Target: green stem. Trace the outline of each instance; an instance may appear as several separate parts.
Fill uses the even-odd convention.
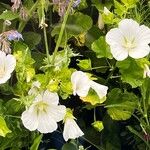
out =
[[[86,141],[92,145],[96,148],[98,149],[96,150],[105,150],[103,148],[96,145],[92,142],[90,141],[86,138],[82,136],[83,137],[79,137]]]
[[[3,25],[2,32],[5,32],[6,30],[6,24],[4,20]]]
[[[52,61],[52,65],[54,65],[55,58],[59,47],[61,43],[63,34],[65,29],[66,24],[70,11],[71,7],[73,3],[73,0],[71,0],[68,7],[66,12],[64,18],[60,31],[59,36],[57,41],[56,46],[54,50]]]
[[[150,146],[148,142],[139,134],[136,130],[129,126],[127,126],[128,130],[132,133],[136,135],[138,137],[146,144],[149,149],[150,149]]]
[[[96,120],[96,108],[94,108],[94,123]]]
[[[109,66],[98,66],[100,67],[94,67],[90,69],[92,70],[99,69],[110,68]]]
[[[52,16],[53,18],[52,13],[52,7],[50,7],[49,18],[49,24],[48,29],[49,33],[50,33],[51,33],[52,29],[52,18],[53,20]],[[49,35],[49,47],[51,51],[52,43],[52,39],[50,34]]]
[[[142,99],[144,112],[144,117],[148,126],[150,126],[147,113],[147,109],[145,101],[145,99]]]
[[[37,0],[33,6],[31,8],[28,13],[29,15],[28,19],[25,21],[21,21],[19,25],[18,30],[20,32],[22,32],[27,22],[28,22],[32,15],[35,10],[36,10],[39,0]]]
[[[44,37],[45,45],[46,53],[48,61],[48,65],[50,65],[50,62],[49,51],[47,38],[46,27],[43,27]]]

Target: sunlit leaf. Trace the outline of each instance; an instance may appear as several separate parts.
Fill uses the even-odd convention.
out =
[[[104,97],[101,99],[100,99],[94,90],[90,89],[90,90],[87,96],[85,97],[80,97],[80,98],[82,101],[90,103],[92,105],[100,104],[104,102],[106,99],[106,97]]]
[[[123,92],[119,89],[115,88],[117,89],[113,89],[108,95],[108,98],[106,102],[106,106],[105,106],[107,109],[108,114],[110,115],[112,119],[117,120],[125,120],[129,119],[137,106],[137,101],[138,99],[133,93]]]
[[[0,117],[0,136],[6,137],[5,136],[9,133],[11,133],[11,130],[8,128],[4,119],[1,115]]]

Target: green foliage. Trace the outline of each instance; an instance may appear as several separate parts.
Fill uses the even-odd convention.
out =
[[[103,37],[101,36],[100,38],[92,43],[92,49],[96,54],[98,58],[105,57],[111,59],[112,59],[112,54],[110,53],[110,49],[106,42],[105,41],[105,37]]]
[[[106,0],[104,4],[102,1],[103,0],[98,1],[100,0],[93,0],[92,2],[95,7],[100,11],[102,11],[104,7],[110,8],[112,5],[112,1]]]
[[[68,149],[73,150],[78,150],[77,144],[76,146],[75,143],[71,142],[69,143],[67,143],[63,145],[62,150],[70,150]]]
[[[3,0],[0,3],[0,31],[5,34],[10,30],[17,30],[23,37],[22,43],[18,39],[11,41],[7,39],[7,34],[5,39],[0,38],[0,49],[6,51],[9,46],[11,53],[16,59],[16,67],[9,80],[5,83],[0,85],[0,150],[7,150],[5,149],[15,150],[28,149],[32,150],[45,149],[41,146],[48,144],[48,149],[77,150],[95,149],[102,150],[119,150],[123,148],[137,150],[149,149],[149,139],[145,139],[145,135],[150,134],[150,96],[149,61],[149,56],[141,59],[134,59],[129,57],[122,61],[116,61],[111,54],[110,48],[107,44],[105,38],[107,33],[113,28],[117,27],[119,22],[123,19],[127,18],[131,18],[142,24],[149,25],[149,14],[150,6],[148,1],[144,0],[141,1],[137,0],[81,0],[80,4],[76,7],[72,7],[68,10],[68,1],[62,0],[61,3],[59,1],[39,0],[28,0],[22,1],[16,6],[16,3],[7,4],[7,1]],[[48,134],[48,139],[45,139],[45,135],[35,131],[30,131],[25,128],[21,119],[22,113],[34,103],[35,95],[45,91],[46,90],[57,93],[59,97],[59,104],[63,105],[72,110],[77,122],[84,134],[80,139],[73,139],[65,143],[61,135],[63,132],[63,122],[58,123],[58,127],[55,133]],[[73,85],[71,82],[72,73],[77,70],[84,71],[88,75],[91,80],[97,80],[109,87],[107,95],[101,99],[91,87],[86,97],[75,96],[73,92]],[[34,96],[29,94],[29,90],[33,88],[33,84],[38,81],[40,84]],[[102,16],[101,20],[104,25],[100,30],[98,24],[98,13]],[[147,77],[143,76],[145,69],[145,65],[147,65]],[[0,67],[0,83],[3,75]],[[17,7],[13,13],[12,9],[12,5]],[[58,11],[63,13],[65,15],[60,17]],[[27,18],[23,21],[20,16]],[[11,20],[11,25],[6,23]],[[11,36],[15,37],[18,35],[12,34]],[[82,142],[83,146],[79,143]]]
[[[41,35],[37,33],[33,32],[25,32],[23,35],[24,41],[29,47],[30,49],[34,49],[36,45],[38,45],[40,43],[41,39]]]
[[[17,95],[23,93],[21,92],[25,92],[27,90],[27,86],[26,83],[32,81],[30,80],[34,77],[35,73],[35,70],[33,66],[34,62],[33,57],[32,59],[31,54],[27,45],[20,42],[16,42],[18,43],[15,43],[14,47],[13,51],[14,49],[14,55],[16,58],[17,59],[16,74],[18,82],[17,86],[17,90],[15,91]],[[21,89],[24,87],[24,90]]]
[[[80,97],[82,101],[90,103],[92,105],[100,104],[104,102],[106,99],[106,97],[103,97],[101,100],[95,91],[91,89],[90,90],[87,96],[85,97]]]
[[[116,88],[117,89],[113,89],[108,95],[108,98],[106,102],[106,106],[105,106],[107,109],[108,114],[110,115],[112,119],[117,120],[125,120],[129,119],[137,106],[137,103],[138,99],[133,93],[123,92],[121,90]]]
[[[141,87],[141,92],[143,100],[146,101],[146,104],[145,104],[148,110],[149,106],[147,105],[150,105],[150,79],[148,79],[150,78],[146,79],[143,83]]]
[[[0,117],[0,136],[1,136],[5,137],[7,134],[11,132],[12,131],[8,128],[4,119],[1,115]]]
[[[90,59],[86,59],[84,60],[79,60],[78,66],[83,70],[90,70],[92,68],[91,65],[91,60]]]
[[[143,82],[144,81],[143,76],[144,71],[142,66],[141,65],[140,61],[143,61],[141,60],[137,60],[137,61],[131,58],[129,58],[123,61],[117,62],[117,67],[118,67],[121,74],[121,77],[122,81],[128,83],[134,88],[138,86],[141,86]]]
[[[7,20],[13,20],[19,17],[18,13],[15,13],[11,11],[5,11],[0,15],[0,19]]]
[[[127,8],[131,8],[135,7],[137,2],[139,1],[137,0],[121,0],[121,1]]]
[[[34,139],[34,142],[31,147],[30,150],[38,150],[39,146],[40,143],[43,135],[42,134],[38,136]]]
[[[77,36],[82,33],[86,33],[92,26],[92,22],[91,18],[87,15],[85,15],[81,13],[78,12],[74,14],[69,16],[69,17],[66,24],[64,36],[63,34],[63,41],[62,39],[63,43],[64,43],[73,36]],[[54,29],[52,30],[51,35],[54,36],[59,34],[61,25],[59,24],[60,25],[56,25]],[[57,36],[56,37],[57,39]]]

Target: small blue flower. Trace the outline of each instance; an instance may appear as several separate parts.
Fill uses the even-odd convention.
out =
[[[23,37],[22,36],[19,32],[12,30],[7,33],[7,38],[9,41],[22,39],[23,41]]]

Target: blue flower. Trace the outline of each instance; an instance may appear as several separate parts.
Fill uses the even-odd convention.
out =
[[[7,38],[9,41],[22,39],[23,41],[23,37],[22,36],[19,32],[12,30],[7,33]]]

